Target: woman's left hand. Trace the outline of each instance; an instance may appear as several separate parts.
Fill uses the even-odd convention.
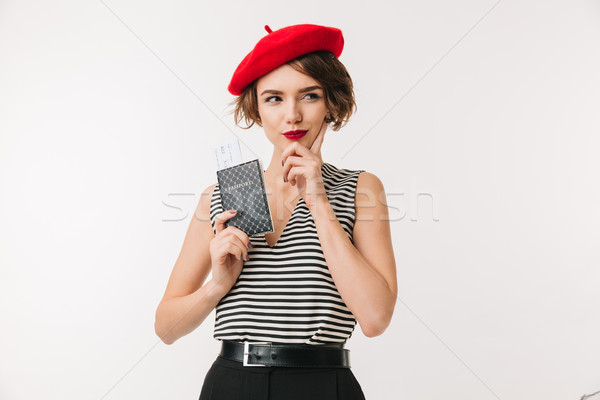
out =
[[[321,168],[323,164],[320,151],[321,146],[323,142],[325,132],[328,126],[324,121],[322,126],[310,149],[297,141],[289,145],[282,153],[283,177],[287,177],[287,181],[292,185],[296,187],[299,195],[303,198],[308,208],[312,210],[321,199],[327,199],[326,193],[321,172]]]

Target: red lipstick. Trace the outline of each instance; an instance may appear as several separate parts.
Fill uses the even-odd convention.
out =
[[[297,140],[303,137],[307,132],[307,130],[292,130],[294,131],[289,131],[284,133],[283,135],[287,138],[291,140]]]

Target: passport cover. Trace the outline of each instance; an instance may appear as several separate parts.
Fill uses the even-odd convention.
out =
[[[266,192],[264,173],[260,159],[257,159],[216,171],[223,210],[236,209],[238,214],[224,222],[226,227],[232,225],[243,231],[250,237],[261,234],[275,232]]]

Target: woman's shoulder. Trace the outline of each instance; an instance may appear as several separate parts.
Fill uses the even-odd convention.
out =
[[[210,199],[215,193],[219,192],[219,187],[218,183],[213,183],[209,185],[202,191],[201,197]]]
[[[363,171],[359,176],[357,180],[357,189],[362,191],[366,190],[370,191],[374,193],[380,193],[384,191],[384,187],[382,182],[376,174],[367,171]]]

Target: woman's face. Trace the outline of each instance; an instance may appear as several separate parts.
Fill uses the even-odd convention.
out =
[[[285,64],[261,77],[257,82],[257,92],[258,110],[265,133],[274,146],[282,151],[296,140],[310,148],[318,133],[325,123],[324,120],[328,112],[325,102],[323,89],[319,83],[309,76],[297,71],[288,65]],[[295,130],[307,130],[306,134],[298,139],[287,138],[284,133]]]

